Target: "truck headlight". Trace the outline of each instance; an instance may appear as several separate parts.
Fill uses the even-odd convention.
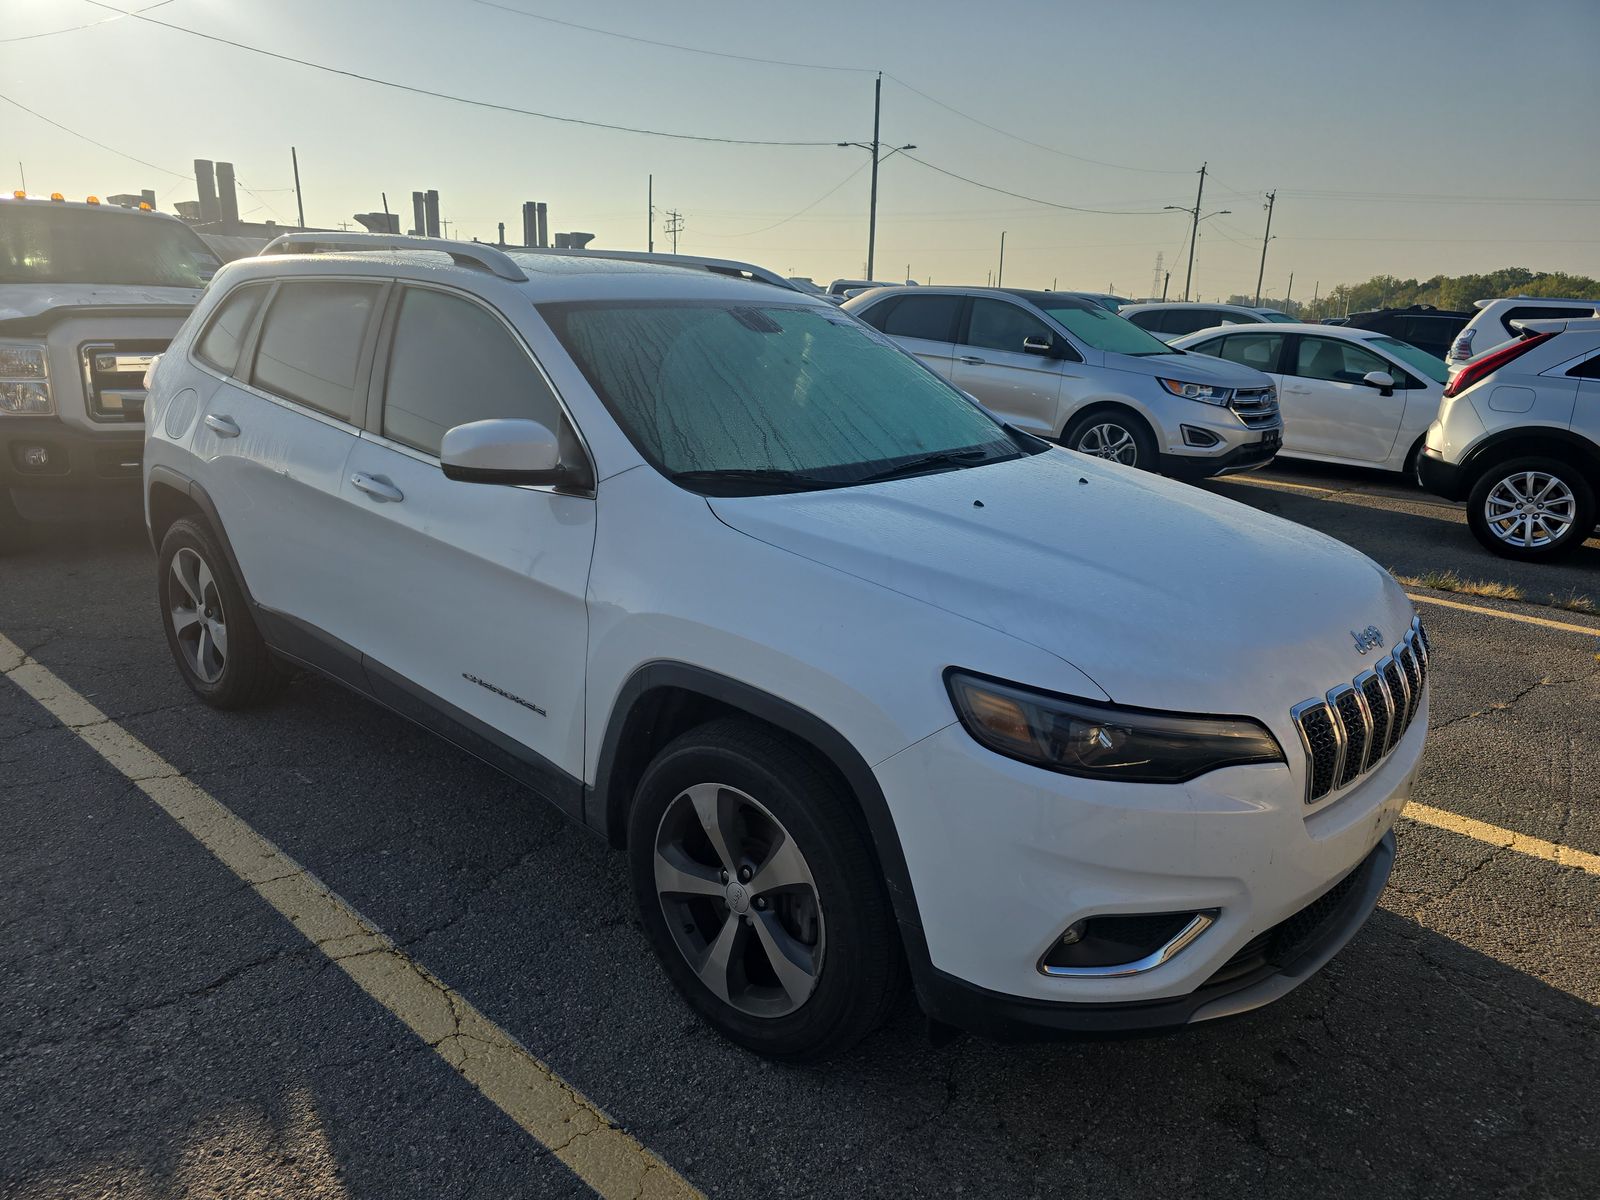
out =
[[[55,410],[50,390],[45,346],[37,343],[0,342],[0,415],[52,415]]]
[[[1130,782],[1179,783],[1226,766],[1285,762],[1282,748],[1265,726],[1252,718],[1168,713],[1103,704],[1037,691],[951,669],[945,680],[960,722],[974,739],[997,753],[1064,774]]]
[[[1233,389],[1214,385],[1189,382],[1159,377],[1158,381],[1170,394],[1219,406],[1227,405],[1232,396]]]

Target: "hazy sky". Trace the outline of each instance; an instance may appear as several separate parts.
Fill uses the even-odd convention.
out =
[[[15,187],[20,159],[31,191],[79,195],[155,188],[162,208],[197,194],[188,174],[195,156],[235,162],[252,219],[294,219],[289,145],[298,146],[308,223],[331,227],[388,199],[408,223],[410,191],[437,187],[452,234],[492,239],[499,219],[516,239],[523,199],[547,201],[553,229],[594,231],[599,246],[643,248],[647,174],[654,173],[657,209],[682,212],[681,252],[743,258],[822,281],[863,271],[867,241],[868,153],[833,143],[871,140],[873,71],[884,71],[882,138],[938,168],[1036,199],[1137,214],[1102,215],[1059,210],[972,186],[898,154],[881,167],[877,276],[981,283],[996,266],[1001,231],[1006,230],[1005,283],[1148,294],[1160,252],[1181,295],[1189,218],[1162,206],[1191,206],[1200,162],[1211,164],[1202,211],[1232,210],[1204,223],[1194,266],[1198,295],[1254,291],[1267,190],[1278,189],[1265,295],[1281,299],[1293,271],[1296,298],[1384,271],[1422,277],[1515,265],[1600,276],[1600,1],[1548,0],[1526,6],[1476,0],[1172,0],[1060,1],[837,0],[578,3],[564,0],[166,0],[149,17],[348,71],[517,108],[670,132],[823,146],[753,146],[649,137],[476,108],[324,73],[128,18],[39,37],[112,16],[86,0],[0,0],[0,93],[111,149],[95,147],[0,100],[0,179]],[[849,69],[760,64],[630,41],[517,15],[509,9],[709,51]]]

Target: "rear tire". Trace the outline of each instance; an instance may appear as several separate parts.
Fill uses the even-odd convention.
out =
[[[158,590],[162,623],[173,658],[186,683],[204,703],[220,709],[243,709],[261,704],[275,696],[286,681],[255,624],[247,602],[212,529],[201,520],[187,516],[174,522],[163,538],[158,560]]]
[[[630,813],[627,848],[631,879],[644,929],[668,977],[694,1010],[721,1035],[765,1057],[795,1063],[820,1061],[848,1049],[888,1017],[903,990],[905,963],[886,890],[856,802],[808,750],[767,726],[737,718],[718,720],[686,733],[661,751],[642,778]]]
[[[1069,422],[1061,441],[1066,446],[1081,453],[1149,471],[1157,470],[1156,440],[1143,419],[1132,413],[1119,409],[1102,409],[1080,415]]]
[[[1484,471],[1473,485],[1467,501],[1468,524],[1482,545],[1499,556],[1524,561],[1549,561],[1577,550],[1594,529],[1596,513],[1594,491],[1580,470],[1559,459],[1536,456],[1505,461]]]

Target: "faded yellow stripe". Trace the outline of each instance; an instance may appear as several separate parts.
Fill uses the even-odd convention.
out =
[[[1407,593],[1408,598],[1416,602],[1435,605],[1502,619],[1600,638],[1600,628],[1584,626],[1573,623],[1505,611],[1467,603],[1411,593]]]
[[[615,1125],[590,1101],[475,1008],[465,997],[405,954],[388,937],[317,878],[1,634],[0,672],[68,727],[261,896],[376,1001],[391,1012],[489,1099],[600,1195],[621,1200],[699,1197],[699,1193],[672,1168]]]
[[[1561,865],[1573,867],[1590,874],[1600,876],[1600,855],[1532,837],[1436,808],[1412,802],[1407,804],[1401,813],[1405,818],[1495,846]]]

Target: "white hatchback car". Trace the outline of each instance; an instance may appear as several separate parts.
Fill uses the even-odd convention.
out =
[[[1208,330],[1175,340],[1174,347],[1251,366],[1272,376],[1278,388],[1284,429],[1281,456],[1402,472],[1413,480],[1425,433],[1437,411],[1449,370],[1442,361],[1407,343],[1377,332],[1344,326],[1280,324]]]
[[[935,1020],[1005,1036],[1179,1025],[1243,1012],[1279,998],[1326,962],[1363,924],[1392,866],[1395,822],[1424,748],[1429,644],[1404,593],[1386,571],[1346,546],[1241,505],[1010,431],[880,334],[816,297],[680,267],[417,239],[295,234],[223,270],[154,373],[144,480],[163,623],[179,672],[206,703],[237,708],[271,696],[286,661],[318,669],[482,757],[625,851],[646,937],[686,1001],[729,1038],[779,1059],[813,1059],[848,1047],[888,1014],[907,970]]]

